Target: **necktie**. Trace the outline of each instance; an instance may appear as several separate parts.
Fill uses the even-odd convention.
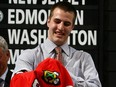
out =
[[[57,47],[55,48],[56,54],[55,58],[61,62],[63,65],[62,53],[62,49],[59,47]]]

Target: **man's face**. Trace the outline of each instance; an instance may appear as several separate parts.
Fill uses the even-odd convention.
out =
[[[74,27],[73,23],[74,13],[70,12],[65,12],[65,11],[58,8],[54,9],[54,10],[51,18],[48,18],[47,25],[49,29],[48,32],[48,38],[52,41],[57,45],[61,45],[65,43],[66,43],[68,37],[71,31]]]
[[[4,73],[2,72],[5,71],[7,67],[7,63],[9,59],[10,55],[9,51],[4,52],[0,46],[0,75]]]

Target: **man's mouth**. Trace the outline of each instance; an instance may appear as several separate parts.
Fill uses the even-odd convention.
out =
[[[56,32],[55,31],[55,35],[60,38],[60,37],[64,36],[64,33]]]

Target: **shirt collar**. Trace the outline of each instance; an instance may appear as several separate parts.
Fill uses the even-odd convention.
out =
[[[47,52],[49,53],[53,51],[55,47],[57,47],[51,40],[47,39],[44,44],[44,46]]]
[[[1,79],[5,80],[7,72],[8,72],[8,67],[5,72],[0,78],[3,78]]]
[[[47,38],[47,39],[44,44],[45,47],[48,53],[52,52],[53,51],[56,46],[57,48],[57,45],[52,42],[52,41]],[[69,56],[69,47],[67,43],[63,44],[65,45],[60,46],[67,55]]]
[[[65,43],[65,44],[61,46],[61,47],[66,54],[67,55],[69,56],[69,47],[67,43]]]

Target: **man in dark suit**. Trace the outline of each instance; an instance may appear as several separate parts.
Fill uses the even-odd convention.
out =
[[[9,53],[8,45],[5,39],[1,36],[0,37],[0,87],[9,87],[9,85],[11,74],[10,69],[9,71],[7,63],[10,57],[10,51]]]

